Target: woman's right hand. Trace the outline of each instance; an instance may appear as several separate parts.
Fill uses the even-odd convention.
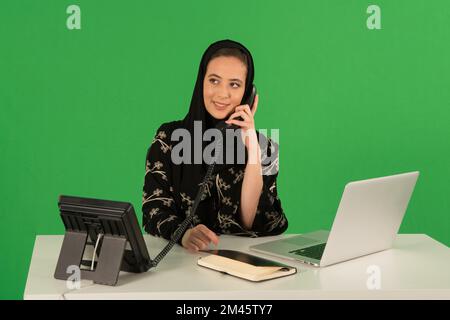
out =
[[[219,241],[219,239],[217,235],[203,224],[199,224],[199,225],[187,230],[183,236],[182,241],[182,246],[191,251],[203,250],[207,248],[211,242],[217,245]]]

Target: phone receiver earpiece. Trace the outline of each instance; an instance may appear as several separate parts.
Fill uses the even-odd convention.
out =
[[[257,92],[256,87],[255,85],[252,85],[252,88],[251,93],[248,98],[241,104],[248,104],[250,107],[252,109]],[[224,122],[226,121],[220,121],[216,126],[216,128],[222,131],[224,129],[239,129],[240,127],[234,124],[228,124]],[[236,120],[243,121],[242,117],[237,117]]]

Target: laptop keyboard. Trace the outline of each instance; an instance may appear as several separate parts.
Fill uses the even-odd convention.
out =
[[[320,260],[323,254],[325,247],[326,243],[322,243],[322,244],[315,245],[310,247],[299,249],[288,252],[290,253],[294,253],[294,254],[319,260]]]

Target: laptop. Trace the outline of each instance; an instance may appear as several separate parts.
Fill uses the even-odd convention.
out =
[[[396,237],[419,175],[418,171],[352,182],[345,186],[332,227],[330,231],[321,230],[313,232],[251,246],[250,250],[257,252],[300,261],[318,267],[323,267],[381,251],[391,248]]]

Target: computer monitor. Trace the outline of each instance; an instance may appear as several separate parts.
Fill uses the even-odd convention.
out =
[[[120,271],[139,273],[144,272],[153,266],[134,211],[132,204],[125,202],[70,196],[60,195],[58,203],[61,218],[64,224],[66,232],[55,272],[55,278],[66,280],[72,275],[68,271],[69,266],[79,266],[82,279],[92,280],[96,283],[115,285]],[[84,260],[85,251],[88,246],[94,246],[93,256],[99,259]]]

